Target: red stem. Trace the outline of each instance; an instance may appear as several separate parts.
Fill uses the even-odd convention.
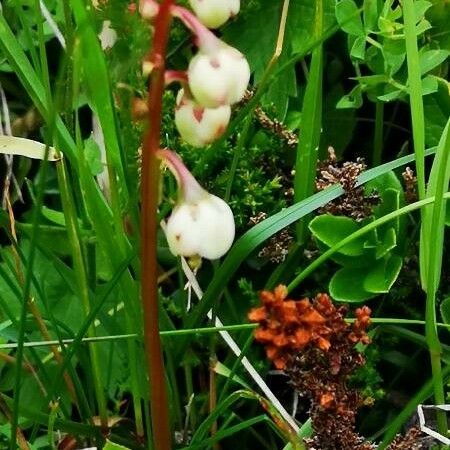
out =
[[[168,37],[171,18],[171,9],[174,0],[163,0],[160,6],[158,14],[155,20],[153,46],[150,58],[154,66],[151,74],[148,105],[149,113],[149,126],[145,136],[142,155],[141,184],[141,290],[144,315],[144,341],[147,354],[147,358],[153,438],[155,450],[171,450],[171,432],[170,428],[164,365],[161,342],[159,332],[156,247],[158,191],[159,169],[156,154],[160,145],[160,139],[166,51]]]

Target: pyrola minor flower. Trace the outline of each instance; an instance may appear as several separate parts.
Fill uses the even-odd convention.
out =
[[[238,50],[223,43],[216,51],[212,53],[201,51],[190,61],[188,72],[189,87],[193,95],[197,102],[209,108],[214,108],[224,105],[230,105],[239,102],[244,96],[250,77],[250,69],[247,61],[243,55]]]
[[[240,101],[244,96],[250,77],[250,67],[244,55],[236,49],[226,44],[218,38],[209,30],[187,9],[180,7],[174,7],[173,14],[180,18],[191,30],[195,34],[199,51],[190,62],[188,70],[188,80],[189,88],[195,100],[200,104],[208,108],[215,108],[225,105],[231,105]]]
[[[153,21],[158,13],[159,9],[159,4],[154,0],[140,0],[139,3],[139,11],[142,17],[146,20]]]
[[[231,246],[234,238],[235,228],[233,213],[227,203],[218,197],[210,194],[201,187],[176,154],[168,150],[160,150],[157,155],[162,158],[177,178],[180,189],[180,198],[167,222],[166,235],[170,250],[173,254],[188,257],[198,256],[212,260],[219,258],[225,254]]]
[[[220,106],[214,109],[201,106],[181,89],[178,94],[177,99],[177,104],[175,112],[175,120],[176,126],[183,140],[196,147],[206,146],[221,136],[225,130],[229,122],[231,113],[231,109],[229,105]]]
[[[224,24],[230,17],[237,15],[240,9],[240,0],[190,0],[190,5],[201,22],[209,28],[217,28]]]

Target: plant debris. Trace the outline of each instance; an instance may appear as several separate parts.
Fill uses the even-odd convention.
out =
[[[366,196],[363,186],[357,186],[357,178],[367,167],[363,158],[357,158],[355,162],[350,162],[338,163],[333,147],[328,147],[329,158],[319,163],[315,183],[317,191],[321,191],[333,185],[340,184],[344,190],[344,194],[338,198],[324,205],[319,211],[319,213],[346,216],[354,219],[360,221],[371,215],[374,207],[380,203],[380,197],[376,192],[372,192]]]

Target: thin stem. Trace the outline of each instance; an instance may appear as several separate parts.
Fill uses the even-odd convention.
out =
[[[245,324],[187,329],[160,331],[160,336],[164,338],[177,337],[198,334],[206,334],[219,333],[223,331],[232,332],[239,332],[245,330],[250,330],[254,329],[259,325],[253,324]],[[137,334],[125,334],[121,335],[112,335],[89,337],[80,339],[80,342],[87,343],[99,343],[111,341],[130,340],[135,340],[141,337]],[[393,318],[371,318],[371,324],[392,324],[410,326],[422,326],[426,324],[425,320]],[[66,345],[74,343],[77,339],[63,339],[62,342],[58,340],[42,341],[24,342],[23,347],[25,348],[44,347],[61,344],[62,343]],[[18,343],[8,343],[4,344],[0,344],[0,349],[13,349],[18,347]],[[438,322],[436,324],[438,328],[450,330],[450,324]],[[351,324],[355,319],[350,318],[345,320]],[[32,366],[28,365],[28,367],[31,371]]]
[[[419,198],[422,199],[425,195],[425,166],[424,162],[425,144],[424,121],[424,114],[422,92],[421,69],[417,42],[416,27],[416,18],[414,0],[402,0],[404,20],[406,50],[408,73],[408,85],[410,97],[410,103],[413,134],[414,149],[416,157],[416,164]]]
[[[236,148],[234,152],[232,163],[229,172],[224,199],[227,203],[230,199],[233,185],[238,166],[242,153],[244,147],[246,143],[251,123],[252,123],[252,116],[248,115],[245,120],[245,122],[238,141]]]
[[[378,100],[376,103],[375,129],[374,138],[374,148],[373,159],[372,164],[373,162],[373,167],[380,165],[382,160],[383,143],[384,113],[384,103]]]
[[[321,43],[313,50],[310,67],[310,72],[303,101],[301,131],[298,142],[295,166],[294,191],[294,198],[295,202],[299,202],[311,196],[314,192],[314,180],[316,175],[316,171],[322,124],[322,89],[323,67],[323,46]],[[318,40],[323,32],[323,9],[322,2],[316,2],[314,35]],[[299,221],[296,226],[297,241],[301,245],[305,242],[308,231],[307,225],[310,219],[306,216]]]
[[[89,293],[89,284],[84,261],[84,256],[82,251],[79,227],[73,200],[70,189],[70,185],[64,160],[60,160],[57,164],[57,172],[58,182],[61,193],[61,198],[66,224],[69,241],[79,292],[81,298],[84,311],[86,317],[90,314],[91,307]],[[94,386],[102,428],[106,430],[108,426],[107,410],[105,394],[103,387],[103,379],[100,367],[98,354],[97,350],[90,350]],[[92,325],[88,331],[88,336],[91,337],[95,335],[95,330]]]
[[[159,171],[156,154],[160,145],[160,141],[162,110],[162,97],[164,88],[165,60],[173,0],[164,0],[161,4],[155,21],[153,46],[150,58],[154,66],[152,73],[149,94],[149,126],[144,141],[142,156],[141,200],[141,260],[142,264],[141,281],[142,299],[144,314],[144,341],[147,354],[147,364],[148,368],[150,401],[153,431],[153,442],[156,450],[171,450],[171,435],[164,366],[159,329],[156,250],[157,246],[157,215]]]

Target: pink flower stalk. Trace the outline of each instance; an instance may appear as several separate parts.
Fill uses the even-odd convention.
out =
[[[180,194],[178,202],[168,220],[166,228],[166,235],[170,250],[173,254],[188,257],[198,256],[212,260],[222,257],[230,248],[234,239],[235,227],[233,213],[226,202],[204,190],[188,170],[176,153],[166,149],[158,151],[158,155],[169,168],[176,178],[180,189]]]

